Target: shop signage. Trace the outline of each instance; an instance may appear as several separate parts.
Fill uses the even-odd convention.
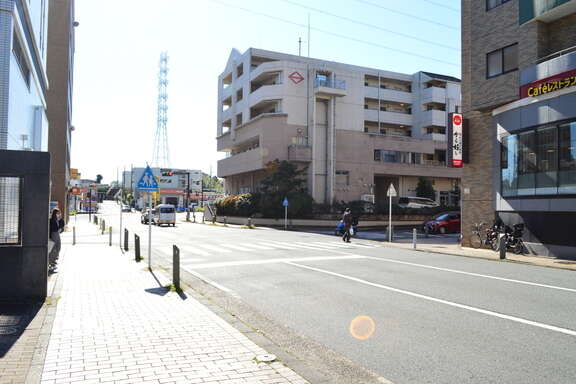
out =
[[[571,70],[527,84],[520,87],[520,98],[535,97],[552,92],[571,87],[576,86],[576,70]]]
[[[458,113],[454,113],[450,115],[452,129],[451,154],[452,152],[451,161],[452,159],[451,166],[454,167],[462,167],[463,163],[463,115]]]
[[[161,188],[160,190],[160,194],[173,194],[184,195],[185,193],[185,191],[180,189],[166,188]]]
[[[70,191],[71,194],[74,195],[79,195],[81,192],[79,187],[72,187]]]

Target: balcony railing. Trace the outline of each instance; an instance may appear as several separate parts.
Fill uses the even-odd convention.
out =
[[[346,90],[346,83],[344,80],[328,79],[322,79],[316,78],[315,81],[315,88],[322,87],[332,88],[337,89]]]

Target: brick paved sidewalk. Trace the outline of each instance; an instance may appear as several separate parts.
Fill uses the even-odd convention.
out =
[[[225,383],[229,384],[246,383],[278,384],[283,383],[301,384],[308,382],[280,362],[258,363],[254,357],[267,353],[195,299],[189,296],[184,300],[176,293],[163,288],[148,270],[145,262],[137,264],[127,255],[123,255],[117,247],[109,247],[103,238],[102,244],[64,245],[61,269],[62,288],[42,375],[42,383]],[[163,286],[169,283],[156,274]]]

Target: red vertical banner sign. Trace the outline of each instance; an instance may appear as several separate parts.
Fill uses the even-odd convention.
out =
[[[464,120],[462,114],[458,113],[451,113],[449,116],[449,127],[448,131],[449,137],[449,154],[448,158],[449,162],[449,166],[454,167],[463,167],[464,157],[464,139],[463,135],[464,131],[463,126]]]

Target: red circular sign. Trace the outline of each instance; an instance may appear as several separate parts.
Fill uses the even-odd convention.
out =
[[[456,125],[461,125],[462,121],[462,119],[461,115],[454,115],[453,118],[453,123]]]

